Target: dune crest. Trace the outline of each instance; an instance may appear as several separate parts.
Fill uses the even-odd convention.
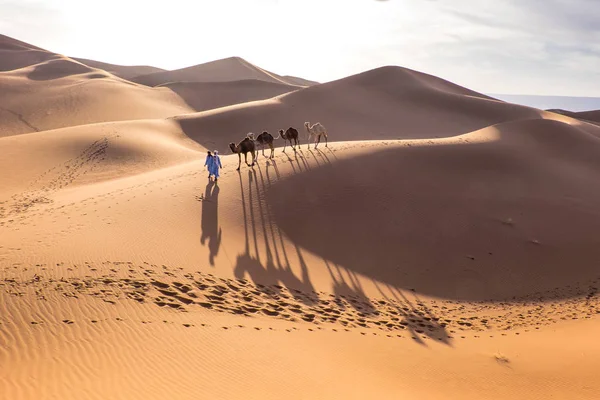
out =
[[[140,65],[132,66],[118,65],[81,58],[71,57],[72,59],[94,68],[101,69],[121,78],[129,80],[137,76],[158,72],[162,72],[166,70],[159,68],[150,66]]]
[[[239,57],[230,57],[223,59],[209,62],[189,67],[171,71],[157,72],[136,77],[132,79],[135,82],[149,86],[155,86],[175,82],[222,82],[254,79],[269,82],[290,85],[301,87],[312,83],[312,82],[293,77],[289,79],[265,70],[250,63]]]
[[[399,67],[388,66],[365,72],[335,81],[309,87],[280,95],[271,99],[224,107],[194,114],[188,114],[176,118],[188,136],[202,144],[206,140],[216,143],[222,148],[230,142],[238,140],[247,132],[267,130],[273,133],[291,126],[299,130],[301,142],[306,145],[307,135],[303,127],[304,121],[321,122],[328,128],[331,141],[411,139],[448,137],[467,133],[495,124],[515,120],[538,118],[560,120],[579,126],[583,129],[592,125],[562,115],[499,101],[436,77]]]

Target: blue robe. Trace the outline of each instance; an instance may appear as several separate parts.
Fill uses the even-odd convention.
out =
[[[210,155],[207,155],[204,165],[208,167],[209,175],[209,179],[211,174],[213,174],[212,170],[215,162],[214,161],[214,156]]]
[[[209,174],[214,175],[214,176],[216,180],[219,176],[219,171],[222,166],[221,163],[220,159],[218,155],[213,155],[212,158],[212,162],[209,162],[208,166]]]

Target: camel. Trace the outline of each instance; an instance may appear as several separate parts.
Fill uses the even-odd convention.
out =
[[[248,136],[236,145],[233,142],[229,144],[231,151],[238,154],[239,161],[237,171],[241,170],[240,169],[241,163],[241,154],[243,153],[245,157],[245,163],[249,166],[254,166],[256,157],[255,150],[256,150],[255,141]],[[247,157],[249,151],[252,155],[252,164],[248,164]]]
[[[263,157],[264,155],[264,145],[268,145],[271,150],[271,154],[269,158],[273,158],[274,156],[274,149],[273,142],[275,138],[269,133],[265,131],[264,131],[255,139],[253,138],[253,134],[249,134],[247,135],[252,135],[251,138],[261,145],[262,153]]]
[[[316,149],[321,140],[321,136],[324,136],[326,143],[327,148],[327,133],[326,129],[322,124],[318,122],[311,126],[309,122],[305,122],[304,125],[308,133],[308,148],[310,148],[310,142],[316,138],[315,150]]]
[[[276,139],[280,137],[284,139],[284,147],[283,151],[285,152],[286,145],[288,140],[295,153],[296,149],[295,146],[297,146],[299,146],[299,142],[298,140],[299,136],[298,132],[295,128],[291,127],[284,132],[283,130],[279,130],[279,135]],[[291,143],[293,139],[295,144],[295,145]]]

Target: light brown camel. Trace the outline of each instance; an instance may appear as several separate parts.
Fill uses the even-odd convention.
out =
[[[256,157],[255,151],[256,151],[255,141],[248,137],[246,137],[240,142],[236,146],[233,142],[229,144],[231,151],[238,154],[239,161],[237,171],[241,170],[240,169],[241,163],[241,154],[243,153],[245,157],[245,163],[249,166],[254,166]],[[252,156],[252,164],[248,164],[247,157],[247,152],[250,152]]]
[[[316,149],[321,140],[321,136],[324,136],[326,143],[327,148],[327,133],[326,129],[322,124],[318,122],[311,126],[309,122],[305,122],[304,125],[308,133],[308,148],[310,148],[310,142],[315,141],[315,137],[317,139],[315,145],[315,149]]]
[[[296,151],[296,150],[295,146],[299,146],[299,136],[298,132],[295,128],[291,127],[290,127],[284,132],[283,130],[279,130],[279,135],[276,139],[280,137],[284,139],[284,147],[283,151],[285,152],[285,150],[288,140],[290,144],[294,151]],[[292,139],[294,141],[295,145],[292,143]]]

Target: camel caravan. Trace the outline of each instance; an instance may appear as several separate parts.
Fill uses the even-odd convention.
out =
[[[281,138],[284,140],[284,145],[283,152],[286,152],[287,141],[296,153],[296,148],[300,149],[299,134],[295,128],[290,127],[285,131],[279,129],[279,135],[275,137],[265,130],[255,138],[253,133],[248,133],[245,138],[236,145],[235,143],[230,143],[229,146],[232,152],[238,154],[239,161],[237,170],[239,171],[241,166],[241,155],[244,155],[246,165],[250,166],[254,166],[256,162],[257,145],[261,147],[262,155],[266,157],[264,153],[265,146],[270,147],[270,154],[268,157],[270,159],[274,158],[274,140]],[[328,137],[326,128],[322,124],[318,122],[312,125],[308,122],[304,122],[304,126],[307,133],[307,148],[310,149],[310,144],[315,143],[315,150],[323,137],[325,141],[326,148],[328,144]],[[247,162],[248,152],[252,157],[252,164]]]

